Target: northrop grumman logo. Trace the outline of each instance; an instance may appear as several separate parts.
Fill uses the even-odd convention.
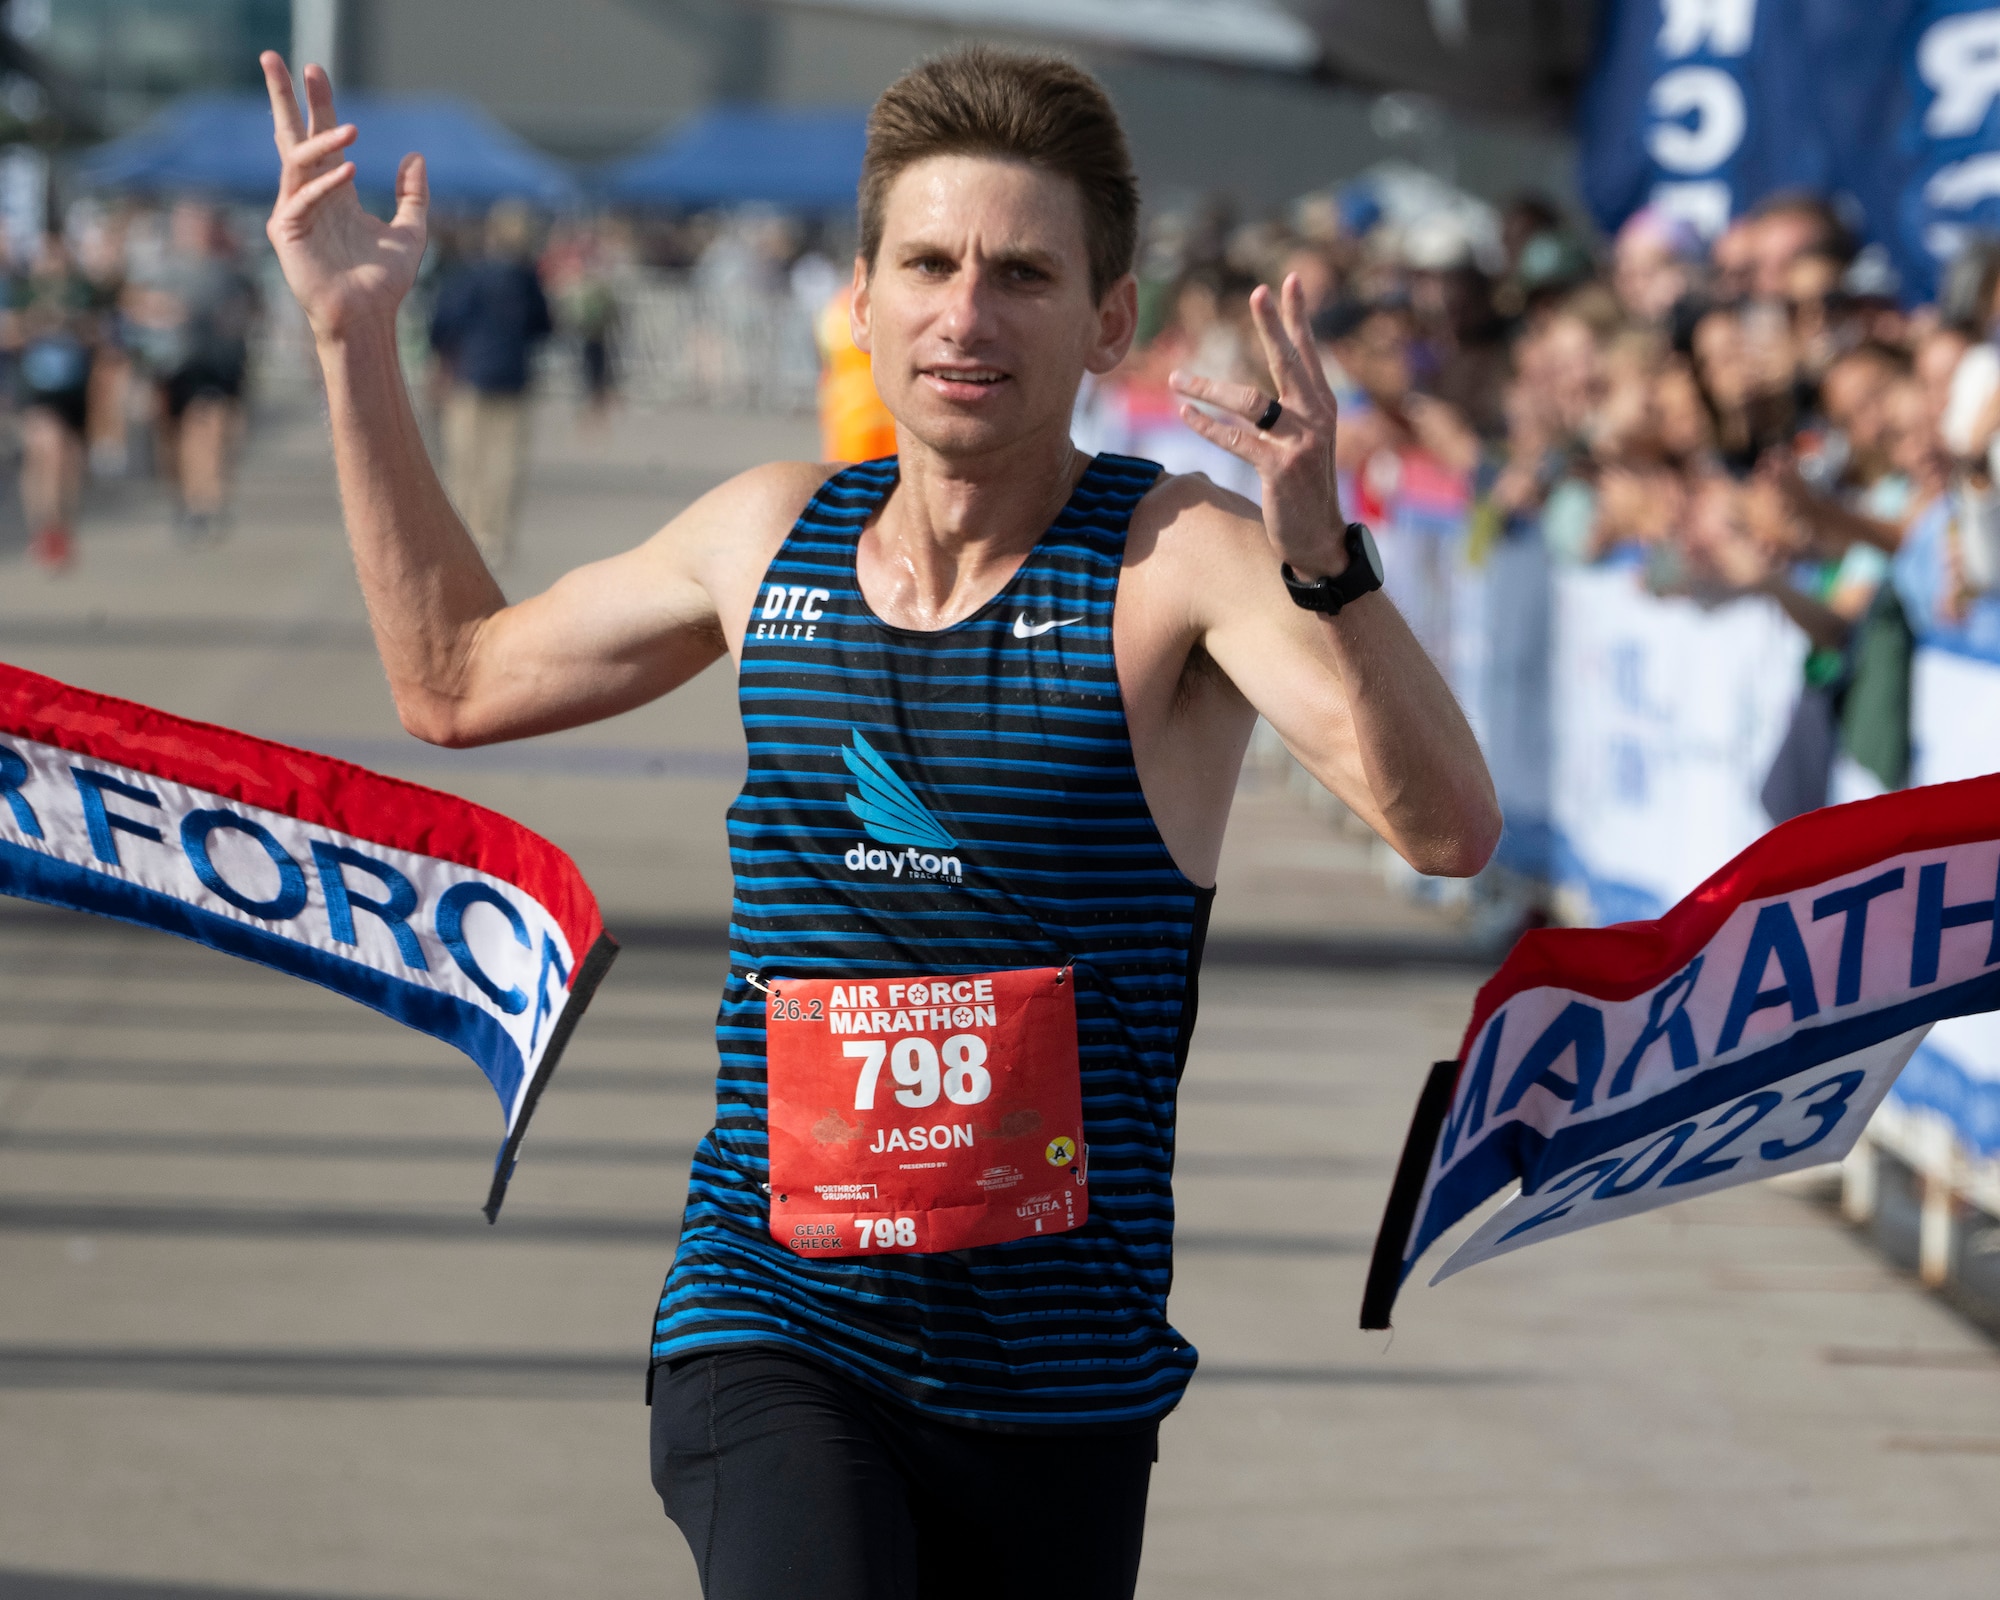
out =
[[[857,843],[843,857],[849,871],[889,871],[894,878],[962,882],[963,867],[958,855],[942,853],[957,849],[956,840],[857,729],[851,732],[851,745],[842,749],[843,762],[860,787],[859,795],[849,790],[845,797],[848,808],[861,820],[867,838],[898,849],[884,850]]]

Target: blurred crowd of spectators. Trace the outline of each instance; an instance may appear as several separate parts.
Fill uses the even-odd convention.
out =
[[[1554,565],[1622,565],[1653,592],[1711,603],[1757,594],[1780,604],[1809,644],[1793,727],[1764,795],[1774,817],[1907,781],[1910,664],[1916,639],[1957,633],[1978,653],[2000,657],[2000,246],[1975,241],[1945,272],[1936,302],[1912,308],[1883,256],[1858,245],[1836,210],[1813,195],[1777,196],[1708,242],[1680,218],[1645,210],[1600,248],[1548,201],[1527,195],[1496,211],[1422,174],[1405,171],[1307,197],[1282,220],[1237,224],[1222,205],[1152,217],[1141,257],[1141,336],[1125,366],[1084,395],[1077,423],[1082,443],[1148,456],[1254,495],[1255,475],[1181,425],[1165,378],[1174,367],[1270,386],[1247,309],[1253,287],[1299,275],[1320,354],[1342,404],[1338,460],[1348,512],[1377,526],[1399,603],[1441,658],[1450,648],[1440,572],[1512,540],[1534,540]],[[442,219],[406,333],[454,491],[492,560],[505,562],[519,502],[529,388],[551,329],[562,331],[586,425],[603,417],[631,360],[632,309],[645,284],[682,283],[705,323],[674,328],[676,351],[712,343],[760,352],[780,301],[819,335],[822,417],[832,458],[881,454],[894,441],[845,324],[846,252],[822,229],[764,212],[681,220],[581,216],[544,225],[505,205],[486,218]],[[21,446],[21,495],[33,556],[52,569],[67,565],[82,478],[150,466],[174,488],[177,528],[189,542],[219,537],[258,301],[251,242],[212,206],[74,206],[65,231],[9,252],[0,345]]]
[[[1712,602],[1763,594],[1780,604],[1810,644],[1796,715],[1763,797],[1774,818],[1903,784],[1909,767],[1908,684],[1913,640],[1954,630],[2000,647],[2000,347],[2000,245],[1973,245],[1948,269],[1937,303],[1908,308],[1880,251],[1860,248],[1834,208],[1810,194],[1775,197],[1707,243],[1684,220],[1649,209],[1633,217],[1600,253],[1545,200],[1524,196],[1497,214],[1438,194],[1399,215],[1352,192],[1300,203],[1285,225],[1230,226],[1220,212],[1155,220],[1143,264],[1142,341],[1124,368],[1089,396],[1079,424],[1093,446],[1129,449],[1254,493],[1241,467],[1173,423],[1165,375],[1176,366],[1271,387],[1246,306],[1251,289],[1297,272],[1305,286],[1320,356],[1342,402],[1338,457],[1348,512],[1388,531],[1406,564],[1426,541],[1474,563],[1497,539],[1539,539],[1555,565],[1622,564],[1655,593]],[[1423,636],[1421,584],[1402,599]]]

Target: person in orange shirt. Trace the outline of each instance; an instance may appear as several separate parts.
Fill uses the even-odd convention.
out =
[[[894,422],[877,393],[872,376],[870,356],[855,345],[849,320],[850,289],[843,287],[829,300],[817,320],[815,335],[822,362],[818,398],[823,460],[845,462],[861,462],[897,454]]]

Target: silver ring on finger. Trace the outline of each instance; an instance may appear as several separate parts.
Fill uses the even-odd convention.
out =
[[[1283,408],[1279,399],[1273,397],[1254,424],[1257,430],[1262,433],[1268,433],[1278,422],[1283,412]]]

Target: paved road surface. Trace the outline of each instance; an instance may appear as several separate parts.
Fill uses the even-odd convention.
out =
[[[323,447],[309,416],[258,436],[234,540],[218,551],[176,552],[148,494],[132,490],[104,509],[75,578],[58,584],[0,565],[0,656],[94,686],[362,758],[501,806],[572,850],[633,942],[603,990],[543,1111],[500,1227],[477,1217],[498,1120],[473,1070],[446,1050],[317,990],[163,938],[32,910],[0,914],[0,1600],[360,1599],[693,1596],[693,1568],[647,1485],[641,1379],[651,1306],[669,1255],[688,1151],[708,1121],[717,919],[726,894],[720,824],[742,757],[721,675],[618,723],[502,752],[431,753],[396,731],[337,540]],[[1740,1190],[1542,1246],[1405,1298],[1394,1338],[1353,1331],[1367,1244],[1423,1064],[1452,1050],[1478,974],[1431,961],[1449,932],[1380,896],[1361,853],[1271,786],[1242,796],[1223,875],[1217,950],[1183,1098],[1176,1321],[1204,1353],[1189,1399],[1164,1429],[1142,1593],[1149,1597],[1733,1597],[1991,1596],[2000,1566],[2000,1358],[1800,1196]],[[560,418],[544,426],[518,591],[635,537],[731,466],[806,445],[797,426],[717,418],[625,418],[607,440],[579,443]]]

